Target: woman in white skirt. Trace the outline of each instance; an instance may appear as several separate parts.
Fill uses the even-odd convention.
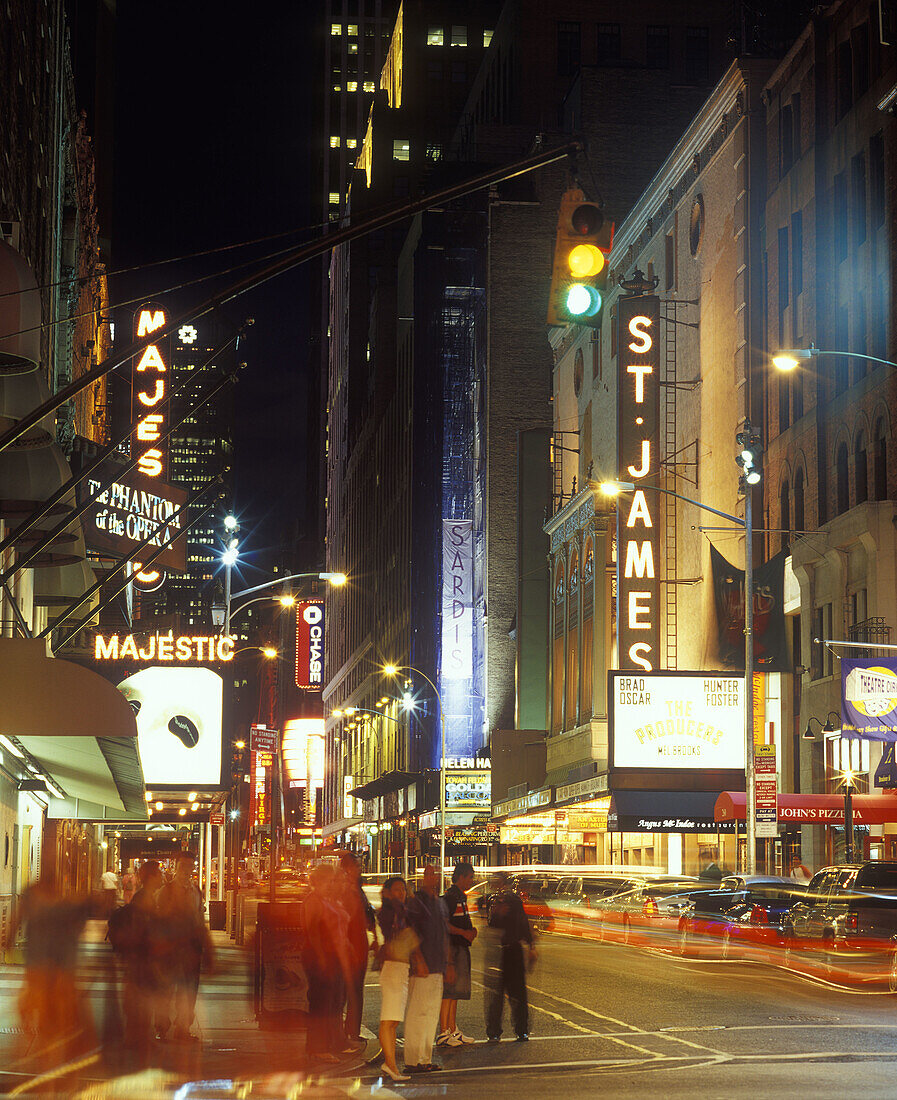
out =
[[[381,1000],[379,1038],[384,1058],[381,1069],[395,1081],[411,1080],[409,1076],[400,1073],[396,1060],[396,1035],[399,1022],[404,1019],[408,991],[410,960],[419,943],[418,937],[408,923],[405,908],[407,889],[405,880],[400,877],[393,877],[386,880],[382,888],[382,905],[377,917],[384,941],[379,951]]]

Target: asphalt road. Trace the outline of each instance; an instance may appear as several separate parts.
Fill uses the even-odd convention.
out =
[[[369,974],[366,994],[367,1061],[350,1058],[318,1080],[307,1079],[303,1034],[260,1031],[252,1013],[249,954],[222,942],[219,972],[203,978],[196,1022],[203,1041],[188,1050],[160,1045],[157,1068],[136,1083],[99,1061],[54,1084],[31,1086],[15,1032],[15,1000],[21,980],[20,967],[0,966],[0,1094],[25,1088],[33,1094],[102,1097],[219,1096],[291,1096],[338,1098],[444,1097],[453,1100],[487,1095],[490,1100],[657,1096],[665,1098],[691,1097],[897,1097],[897,997],[879,988],[844,988],[762,963],[681,958],[655,946],[604,943],[553,934],[541,938],[539,963],[530,977],[531,1039],[523,1045],[512,1040],[437,1051],[443,1070],[399,1085],[381,1077],[375,1039],[380,1000],[376,974]],[[94,943],[81,970],[99,1028],[113,983],[103,961],[104,944]],[[459,1008],[459,1022],[467,1033],[483,1040],[482,955],[474,948],[474,998]]]
[[[390,1089],[408,1096],[562,1097],[566,1100],[602,1095],[616,1097],[643,1096],[649,1092],[665,1097],[897,1096],[897,997],[873,989],[845,990],[764,964],[681,959],[662,950],[549,935],[542,938],[540,958],[530,979],[531,1039],[526,1045],[512,1041],[439,1051],[443,1071]],[[472,1001],[459,1009],[459,1022],[468,1034],[483,1036],[481,974]],[[376,991],[369,988],[368,1024],[374,1029]]]

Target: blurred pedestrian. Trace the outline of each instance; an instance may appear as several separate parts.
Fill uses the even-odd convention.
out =
[[[361,869],[358,859],[350,852],[342,852],[339,857],[340,869],[340,900],[348,919],[347,947],[349,970],[347,985],[347,1003],[345,1019],[345,1034],[350,1041],[357,1044],[362,1042],[360,1034],[364,999],[364,987],[368,958],[371,948],[368,934],[375,931],[375,913],[362,888]]]
[[[517,893],[510,888],[508,875],[502,871],[492,876],[490,883],[491,892],[485,903],[487,918],[487,933],[485,971],[486,1003],[486,1030],[489,1041],[497,1041],[501,1038],[504,997],[508,997],[513,1024],[518,1041],[528,1040],[529,1022],[526,977],[527,961],[531,968],[536,958],[533,933],[521,900]],[[524,956],[524,944],[528,950],[528,961]]]
[[[791,859],[791,865],[789,877],[795,883],[806,885],[811,881],[812,873],[802,862],[800,854],[794,854]]]
[[[429,864],[424,867],[421,886],[407,904],[408,920],[420,939],[419,954],[412,960],[405,1017],[404,1038],[405,1072],[410,1073],[431,1072],[442,1068],[431,1060],[442,1002],[444,979],[454,982],[455,973],[449,959],[448,915],[445,904],[438,895],[439,877],[435,867]]]
[[[377,918],[384,942],[378,953],[381,996],[379,1039],[384,1059],[380,1069],[395,1081],[411,1080],[409,1076],[399,1072],[396,1060],[396,1036],[398,1024],[404,1019],[408,995],[409,971],[412,957],[417,955],[419,940],[414,930],[410,927],[406,910],[407,887],[404,879],[397,876],[385,880],[381,892],[382,902]]]
[[[189,852],[181,852],[175,858],[175,870],[171,880],[163,884],[157,895],[159,946],[159,978],[162,985],[159,1008],[156,1018],[156,1031],[159,1038],[165,1037],[171,1024],[171,1001],[174,1000],[174,1017],[173,1038],[180,1042],[199,1041],[192,1031],[202,963],[205,956],[210,968],[214,963],[214,950],[205,917],[202,894],[194,880],[195,856]]]
[[[307,1036],[307,1051],[310,1058],[320,1062],[335,1064],[340,1060],[338,1054],[346,1045],[342,1030],[341,1009],[345,998],[346,978],[349,970],[347,945],[348,919],[336,896],[335,870],[331,864],[318,864],[309,875],[310,889],[304,903],[304,915],[306,934],[303,962],[308,982],[309,1021]]]
[[[698,878],[703,881],[720,882],[722,878],[722,872],[717,861],[717,848],[704,849],[700,854],[701,868],[699,872]]]
[[[115,871],[110,868],[102,873],[101,878],[100,886],[105,905],[105,909],[107,914],[111,913],[121,899],[121,881]]]
[[[440,1028],[436,1044],[454,1047],[476,1042],[473,1038],[465,1035],[457,1025],[456,1015],[459,1000],[469,1001],[471,996],[471,962],[470,947],[477,934],[468,911],[466,895],[474,883],[474,871],[470,862],[460,862],[453,868],[452,885],[443,897],[448,915],[449,946],[450,960],[454,969],[454,982],[445,982],[440,1013]]]
[[[138,887],[138,877],[133,865],[130,865],[122,876],[122,900],[125,905],[129,904],[133,897]]]
[[[109,940],[122,965],[123,976],[124,1044],[132,1052],[137,1068],[149,1066],[154,1028],[154,1016],[160,1004],[163,987],[159,966],[159,918],[156,907],[157,895],[163,884],[163,876],[159,863],[153,859],[142,864],[138,876],[138,888],[129,903],[114,911],[109,921]]]
[[[40,881],[28,886],[20,901],[16,919],[10,930],[9,942],[14,944],[18,926],[25,926],[25,974],[18,1001],[19,1015],[23,1029],[34,1037],[26,1053],[36,1068],[45,1069],[59,1064],[95,1046],[96,1036],[92,1014],[83,993],[76,984],[76,969],[79,944],[87,920],[98,915],[100,906],[106,904],[95,897],[62,898],[47,882]]]

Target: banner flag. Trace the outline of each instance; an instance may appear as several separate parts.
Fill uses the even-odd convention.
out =
[[[889,658],[867,658],[863,659],[843,658],[841,662],[842,688],[841,716],[842,722],[841,737],[865,739],[883,742],[897,742],[897,657]]]
[[[754,665],[758,671],[791,671],[785,626],[784,603],[784,569],[786,554],[781,552],[767,562],[753,569],[753,609]],[[710,549],[714,598],[717,621],[717,659],[724,668],[744,669],[744,632],[745,614],[744,591],[744,571],[731,565],[712,545]]]

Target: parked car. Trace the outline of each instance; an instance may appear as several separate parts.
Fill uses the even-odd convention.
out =
[[[806,896],[806,887],[781,876],[725,876],[719,888],[694,895],[682,913],[679,926],[678,950],[682,956],[693,952],[719,954],[724,959],[754,951],[759,947],[774,949],[782,948],[785,943],[785,929],[790,911]]]
[[[832,976],[841,966],[862,959],[883,959],[891,990],[897,992],[897,862],[868,861],[861,863],[836,865],[825,868],[815,874],[808,886],[805,898],[790,911],[785,929],[785,965],[795,965],[798,951],[819,952],[824,972]]]

